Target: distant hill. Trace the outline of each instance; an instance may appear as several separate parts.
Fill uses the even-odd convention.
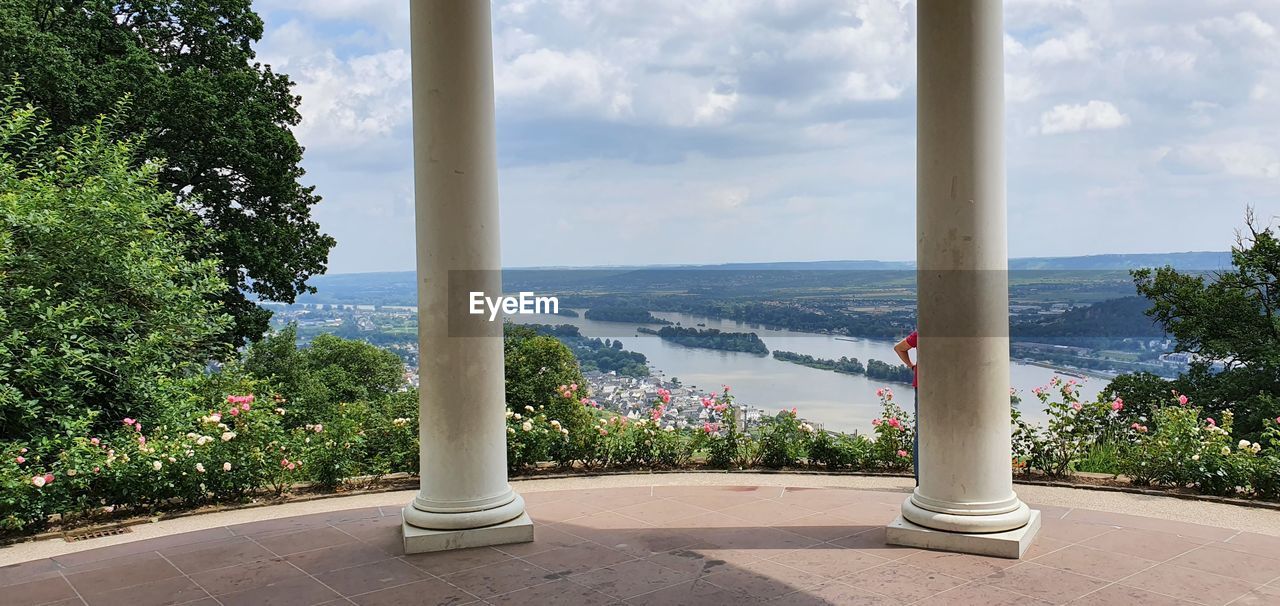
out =
[[[912,288],[915,262],[867,260],[825,260],[806,262],[738,263],[699,265],[660,265],[625,267],[581,267],[509,268],[503,271],[504,287],[507,291],[524,290],[559,292],[602,290],[612,292],[649,293],[671,290],[722,295],[744,295],[778,289],[810,289],[832,284],[890,285]],[[1014,258],[1010,260],[1010,270],[1031,272],[1060,271],[1075,272],[1074,280],[1100,278],[1104,276],[1080,276],[1078,272],[1113,272],[1106,279],[1129,283],[1123,272],[1134,268],[1170,265],[1182,271],[1208,271],[1230,267],[1230,252],[1181,252],[1141,254],[1113,254],[1067,257]],[[298,297],[300,303],[360,303],[384,305],[414,305],[416,301],[416,280],[414,271],[322,275],[310,280],[319,292]]]

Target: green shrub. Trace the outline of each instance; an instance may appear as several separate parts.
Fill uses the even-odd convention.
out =
[[[882,410],[881,417],[872,420],[873,428],[876,435],[872,448],[873,459],[878,467],[890,470],[900,470],[910,468],[912,461],[911,457],[914,440],[914,423],[911,415],[896,404],[892,390],[887,387],[877,390]]]
[[[797,466],[808,454],[809,441],[814,431],[812,426],[801,422],[797,415],[797,410],[793,408],[789,411],[784,410],[762,424],[758,432],[759,438],[761,463],[766,467],[776,469]]]
[[[846,469],[863,469],[870,466],[872,455],[873,443],[865,437],[860,435],[854,436],[830,433],[825,431],[817,431],[809,444],[809,460],[811,464],[821,465],[831,470]]]

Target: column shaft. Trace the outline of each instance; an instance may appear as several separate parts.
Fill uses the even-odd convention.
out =
[[[411,4],[413,129],[419,318],[421,491],[404,513],[406,523],[416,528],[439,530],[475,529],[505,522],[523,515],[523,502],[506,480],[505,395],[501,322],[468,322],[465,331],[459,329],[461,290],[478,290],[492,297],[501,292],[501,276],[490,9],[489,1],[415,0]]]
[[[917,233],[919,361],[920,485],[902,508],[907,521],[932,529],[975,533],[1007,531],[1027,525],[1031,513],[1013,492],[1010,453],[1008,306],[1005,180],[1003,140],[1003,37],[1001,0],[923,0],[918,7]]]

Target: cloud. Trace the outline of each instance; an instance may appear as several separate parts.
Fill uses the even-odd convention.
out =
[[[493,29],[504,256],[516,265],[859,258],[910,258],[913,253],[916,2],[905,0],[493,0]],[[1200,2],[1069,0],[1006,0],[1004,47],[1010,250],[1015,256],[1166,250],[1159,233],[1180,232],[1180,246],[1209,249],[1227,244],[1247,202],[1263,214],[1280,215],[1275,91],[1280,91],[1280,1],[1252,0]],[[402,0],[258,0],[267,27],[259,56],[296,81],[304,120],[296,132],[306,151],[307,178],[324,198],[316,217],[340,242],[330,262],[334,272],[412,268],[412,188],[407,3]],[[1095,239],[1059,227],[1062,208],[1073,208]],[[676,229],[655,229],[655,217],[679,218]],[[544,233],[572,233],[548,248]]]
[[[1040,133],[1048,135],[1094,130],[1106,130],[1119,128],[1129,123],[1129,117],[1122,113],[1110,102],[1092,100],[1082,105],[1057,105],[1041,115]]]

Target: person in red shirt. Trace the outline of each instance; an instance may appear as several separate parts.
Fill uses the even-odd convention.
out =
[[[914,399],[913,418],[915,425],[913,435],[913,450],[912,455],[913,471],[917,486],[919,485],[918,444],[919,439],[918,394],[918,371],[917,364],[911,360],[910,351],[917,348],[918,333],[913,330],[910,334],[895,345],[894,350],[905,365],[912,369],[913,373],[913,383],[912,381]]]

